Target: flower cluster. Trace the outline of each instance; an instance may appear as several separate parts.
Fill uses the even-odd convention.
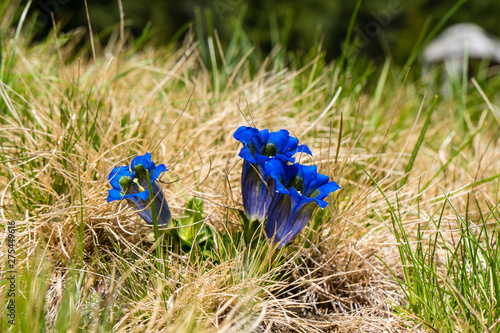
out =
[[[275,132],[242,126],[232,136],[244,145],[239,154],[244,160],[241,178],[242,195],[245,214],[251,224],[262,223],[267,236],[282,247],[292,241],[306,225],[317,207],[325,208],[328,204],[325,200],[330,193],[340,189],[336,182],[329,180],[328,176],[319,174],[316,166],[309,166],[296,163],[294,156],[297,152],[313,155],[307,145],[302,145],[284,129]],[[154,165],[150,153],[132,159],[130,166],[121,166],[113,169],[108,178],[113,188],[109,192],[107,202],[125,199],[148,224],[153,224],[154,219],[152,206],[155,206],[157,225],[168,225],[172,219],[167,202],[157,179],[161,173],[167,171],[164,164]],[[150,194],[154,196],[152,200]]]
[[[108,178],[112,187],[108,192],[107,202],[126,199],[128,203],[132,205],[142,219],[149,224],[153,224],[153,218],[150,199],[149,186],[151,186],[153,193],[158,225],[167,225],[171,220],[171,214],[162,190],[157,179],[161,173],[168,170],[164,164],[156,165],[151,159],[151,154],[147,153],[144,155],[138,156],[132,160],[130,166],[121,166],[113,169]]]
[[[310,149],[305,145],[299,145],[297,139],[290,136],[288,131],[284,130],[273,132],[242,126],[233,134],[234,138],[242,143],[243,147],[238,155],[244,159],[241,181],[244,212],[251,221],[265,222],[265,230],[267,237],[282,246],[287,244],[300,233],[307,223],[316,207],[325,208],[328,203],[323,200],[332,192],[341,188],[333,181],[329,182],[329,178],[317,172],[316,166],[307,166],[295,162],[293,155],[300,151],[312,155]]]

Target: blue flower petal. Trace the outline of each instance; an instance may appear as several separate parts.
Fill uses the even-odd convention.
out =
[[[329,177],[325,175],[317,173],[317,170],[310,170],[312,171],[310,174],[306,175],[308,178],[306,182],[305,180],[304,188],[302,192],[303,195],[309,197],[320,187],[328,183],[329,179]]]
[[[268,238],[270,239],[274,238],[275,243],[280,242],[282,237],[285,233],[285,225],[289,218],[290,213],[291,209],[291,202],[289,194],[277,194],[272,203],[270,209],[269,207],[268,215],[265,227],[265,231]]]
[[[252,163],[256,163],[253,158],[258,154],[269,157],[278,156],[282,156],[283,159],[293,163],[294,161],[293,155],[296,153],[298,148],[300,148],[300,152],[311,154],[310,149],[305,145],[298,146],[298,139],[294,137],[291,137],[288,131],[283,129],[276,132],[270,132],[266,129],[259,131],[256,128],[243,126],[236,130],[232,137],[239,141],[245,146],[241,150],[239,156]]]
[[[296,165],[288,165],[284,160],[274,158],[269,160],[265,165],[265,173],[276,181],[276,191],[280,193],[288,194],[289,192],[287,188],[289,182],[291,178],[296,173],[297,167]]]
[[[300,165],[298,170],[297,176],[302,179],[303,183],[303,187],[301,190],[302,195],[307,197],[311,196],[313,192],[321,186],[329,182],[329,177],[325,175],[317,173],[317,166],[312,166]]]
[[[239,154],[240,157],[247,161],[251,163],[256,163],[256,161],[250,150],[251,149],[247,146],[243,147],[245,148],[242,148]]]
[[[152,162],[150,153],[145,153],[144,155],[135,157],[131,162],[131,169],[134,170],[137,165],[142,165],[151,175],[153,171],[155,167],[155,166],[154,162]]]
[[[302,230],[308,222],[314,210],[317,206],[315,199],[304,197],[293,188],[291,188],[289,195],[284,194],[280,195],[279,199],[273,203],[268,215],[268,220],[265,228],[268,238],[274,238],[274,243],[278,243],[280,246],[284,246],[296,237]]]
[[[243,126],[236,130],[233,136],[236,140],[240,141],[244,146],[240,151],[239,156],[248,161],[252,163],[256,163],[254,157],[256,153],[261,153],[265,145],[269,131],[265,130],[259,132],[256,128]]]
[[[130,178],[134,178],[134,174],[130,172],[129,167],[127,166],[119,166],[121,167],[116,167],[113,169],[108,177],[108,179],[113,188],[120,190],[121,190],[121,186],[120,186],[119,182],[122,177],[126,176]]]
[[[295,147],[293,148],[296,148],[298,140],[295,138],[291,138],[288,131],[283,129],[277,132],[272,132],[268,134],[267,144],[273,144],[276,146],[278,154],[279,153],[285,153],[285,149],[289,143],[295,140]]]
[[[312,214],[317,206],[317,200],[312,198],[308,198],[303,196],[294,189],[290,189],[290,193],[292,205],[290,217],[285,228],[287,232],[282,239],[282,245],[286,244],[295,238],[303,229],[306,226],[312,215]]]
[[[320,200],[315,198],[314,200],[320,207],[322,209],[326,208],[326,207],[328,204],[329,203],[323,200]]]
[[[254,142],[257,137],[261,138],[260,137],[259,132],[256,128],[244,126],[242,126],[237,129],[233,135],[234,139],[235,139],[239,141],[245,145],[251,142]]]
[[[108,190],[108,194],[107,201],[108,203],[113,201],[122,200],[123,196],[120,190],[114,188],[110,190]]]
[[[149,199],[149,191],[143,191],[136,194],[126,195],[125,194],[124,198],[132,201],[136,204],[132,206],[136,210],[140,217],[149,224],[153,224],[152,211],[150,206],[148,206],[150,202]],[[171,220],[171,214],[167,203],[165,199],[162,191],[160,186],[155,181],[153,184],[153,193],[155,196],[155,206],[157,214],[157,220],[159,225],[163,225],[168,224]]]
[[[140,199],[144,201],[147,201],[149,197],[149,191],[143,191],[138,193],[130,194],[123,195],[121,191],[113,188],[114,189],[108,190],[108,193],[107,202],[109,202],[126,199],[131,200],[136,203],[137,203],[138,199]]]
[[[137,210],[137,213],[147,224],[152,225],[153,223],[152,213],[150,208],[143,209],[145,208],[143,207],[139,209],[135,209]]]
[[[153,222],[152,213],[150,208],[144,208],[146,207],[144,203],[140,201],[137,201],[132,207],[143,220],[148,224],[153,224]]]
[[[294,188],[290,188],[290,194],[293,206],[295,206],[291,209],[300,210],[301,206],[318,201],[314,198],[305,197],[296,190]]]
[[[170,223],[171,219],[171,213],[169,209],[168,204],[165,198],[162,190],[158,182],[159,181],[154,181],[152,187],[155,194],[155,207],[158,214],[158,224],[161,225],[166,225]]]
[[[144,201],[147,201],[149,197],[149,191],[147,190],[134,194],[129,194],[124,196],[125,199],[136,199],[133,201],[136,201],[138,197],[139,198]]]
[[[288,141],[284,147],[280,150],[280,154],[281,154],[289,158],[290,158],[296,153],[298,146],[298,139],[294,137],[288,137]],[[294,162],[294,158],[293,159],[292,157],[291,162]]]
[[[269,134],[270,134],[268,129],[264,129],[259,131],[259,139],[262,145],[258,148],[262,149],[268,140]]]
[[[264,179],[266,174],[265,169],[265,165],[271,158],[267,156],[262,155],[257,153],[254,158],[255,159],[255,163],[258,167],[259,171],[262,175]]]
[[[304,187],[308,187],[310,183],[314,181],[317,177],[317,166],[315,165],[311,166],[305,165],[299,165],[299,169],[297,175],[303,179],[304,183]]]
[[[149,178],[151,182],[158,219],[158,224],[163,225],[170,223],[171,219],[171,214],[161,188],[157,180],[161,173],[167,171],[166,165],[162,164],[155,166],[155,164],[151,159],[151,154],[147,153],[133,159],[131,163],[131,169],[138,172],[130,171],[129,167],[125,166],[114,168],[110,174],[108,179],[113,187],[108,193],[107,201],[110,202],[118,200],[127,200],[140,217],[149,224],[153,223],[152,214],[149,197],[149,185],[147,181],[148,177],[144,170],[149,174]],[[123,194],[123,190],[120,185],[120,181],[123,177],[127,177],[131,179],[127,182],[127,195]],[[145,169],[134,169],[140,165]],[[139,191],[141,187],[144,191]]]
[[[244,209],[247,216],[252,221],[257,219],[257,208],[259,203],[259,199],[261,180],[259,174],[255,169],[254,165],[249,165],[251,164],[245,160],[243,168],[247,170],[242,177],[241,182],[243,202]]]
[[[303,153],[307,154],[311,156],[313,155],[308,146],[306,145],[302,145],[298,146],[295,150],[296,153]]]
[[[251,127],[242,126],[237,129],[233,136],[236,140],[240,141],[244,146],[244,147],[248,146],[253,148],[255,152],[260,152],[263,148],[267,139],[268,131],[266,130],[260,131],[255,128]]]
[[[256,164],[244,161],[241,179],[241,184],[244,210],[248,218],[252,221],[264,221],[266,217],[268,208],[271,203],[276,191],[275,189],[276,183],[270,177],[266,176],[263,170],[265,166],[258,163]],[[264,155],[259,158],[268,159]]]
[[[159,164],[161,165],[156,166],[151,177],[151,181],[153,181],[157,179],[160,175],[162,173],[168,170],[164,164]]]
[[[319,200],[323,200],[325,198],[331,193],[342,188],[334,181],[332,181],[318,188],[319,192],[319,193],[316,198]]]
[[[273,238],[275,242],[282,246],[288,243],[296,237],[306,225],[317,207],[325,208],[329,203],[322,200],[328,196],[328,194],[340,188],[335,182],[328,182],[330,177],[317,173],[317,166],[311,166],[301,165],[297,163],[290,165],[280,159],[274,158],[267,162],[265,166],[267,175],[280,182],[276,186],[278,192],[269,209],[267,223],[265,228],[268,238]]]

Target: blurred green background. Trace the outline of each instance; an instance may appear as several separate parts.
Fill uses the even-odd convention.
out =
[[[305,54],[321,40],[327,61],[333,59],[341,53],[341,43],[345,38],[349,23],[356,6],[356,1],[324,0],[292,0],[286,1],[244,0],[216,0],[152,1],[122,0],[126,27],[136,37],[143,34],[145,27],[149,26],[147,36],[154,44],[164,44],[169,43],[186,33],[189,22],[204,22],[200,24],[207,34],[211,27],[216,29],[223,44],[228,43],[239,15],[243,18],[243,28],[252,44],[265,54],[271,50],[273,43],[272,31],[290,31],[288,38],[279,38],[287,43],[286,49]],[[396,63],[403,64],[408,57],[415,42],[426,23],[432,28],[457,2],[451,1],[413,0],[409,1],[397,0],[365,0],[361,4],[353,32],[353,37],[359,39],[358,52],[378,62],[390,55]],[[88,27],[84,0],[35,0],[32,5],[32,13],[37,15],[37,38],[42,38],[52,29],[51,14],[62,24],[62,31],[69,31],[79,26]],[[489,32],[498,36],[500,32],[498,17],[500,13],[500,0],[475,0],[465,2],[451,18],[446,22],[446,26],[457,22],[474,22]],[[113,27],[119,28],[119,0],[88,0],[89,12],[94,33]],[[196,21],[197,10],[199,14]]]

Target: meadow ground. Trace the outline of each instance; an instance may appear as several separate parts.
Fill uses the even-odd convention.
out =
[[[500,331],[500,293],[498,229],[498,197],[500,173],[498,76],[480,66],[470,81],[466,74],[449,79],[445,94],[438,67],[424,76],[392,65],[389,59],[380,68],[350,52],[332,63],[325,63],[320,46],[301,56],[287,51],[277,43],[270,55],[260,56],[236,22],[233,40],[222,48],[215,33],[197,39],[190,33],[180,43],[155,48],[142,38],[135,40],[115,28],[104,46],[97,37],[81,46],[87,33],[82,29],[65,35],[56,31],[42,42],[31,43],[28,19],[22,29],[12,24],[14,17],[6,8],[1,25],[0,142],[1,148],[0,179],[2,224],[0,306],[2,331],[23,332],[159,332],[339,332]],[[327,209],[317,211],[306,228],[290,245],[280,251],[263,240],[248,248],[241,238],[241,223],[237,212],[241,207],[239,144],[231,135],[242,124],[273,130],[286,129],[313,150],[314,156],[300,155],[301,163],[315,165],[343,188],[330,196]],[[145,224],[125,202],[106,203],[109,171],[146,152],[151,152],[155,161],[166,164],[169,171],[162,176],[162,186],[175,219],[185,216],[211,229],[209,250],[194,240],[190,246],[176,247],[164,232],[157,242],[152,227]],[[16,249],[15,267],[10,266],[8,249]],[[15,303],[14,319],[8,316],[11,303]],[[185,206],[196,201],[196,214]],[[15,297],[8,292],[14,280]],[[15,243],[7,235],[14,229]]]

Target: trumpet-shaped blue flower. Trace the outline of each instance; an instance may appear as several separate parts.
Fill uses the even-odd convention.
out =
[[[267,162],[265,166],[266,172],[276,183],[276,194],[269,208],[265,230],[267,237],[284,246],[296,237],[309,221],[316,207],[326,208],[328,202],[323,200],[331,193],[341,188],[337,183],[333,181],[329,182],[329,177],[318,173],[316,166],[308,166],[297,164],[290,164],[278,159],[274,159]]]
[[[145,155],[139,156],[133,159],[130,166],[121,166],[113,169],[108,178],[112,187],[108,192],[107,202],[126,199],[128,203],[132,205],[142,219],[149,224],[153,224],[153,219],[150,205],[148,183],[148,178],[153,191],[155,207],[157,212],[158,225],[164,225],[169,223],[171,219],[171,214],[166,200],[157,179],[161,173],[168,170],[164,164],[156,165],[151,159],[151,154],[147,153]]]
[[[266,129],[259,131],[257,128],[242,126],[236,130],[233,137],[242,143],[243,147],[238,155],[244,159],[241,181],[243,204],[245,212],[250,221],[264,221],[269,207],[276,191],[275,185],[275,181],[266,174],[264,164],[273,157],[292,162],[294,161],[293,155],[298,152],[303,152],[311,155],[309,148],[305,145],[298,145],[298,139],[290,136],[289,132],[285,130],[281,130],[277,132],[270,132]]]

